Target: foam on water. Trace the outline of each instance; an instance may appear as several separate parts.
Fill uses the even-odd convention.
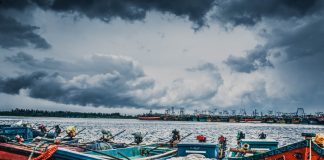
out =
[[[161,139],[169,139],[171,136],[171,131],[174,129],[180,130],[181,135],[185,135],[192,132],[194,134],[183,141],[195,141],[195,135],[202,134],[207,136],[207,140],[217,142],[217,136],[224,135],[227,139],[230,147],[234,147],[236,143],[236,135],[237,131],[242,131],[246,134],[246,138],[257,138],[259,133],[263,132],[267,134],[268,138],[277,140],[281,146],[289,144],[303,139],[301,133],[305,132],[320,133],[324,133],[324,126],[316,125],[277,124],[270,124],[232,123],[210,122],[191,122],[169,121],[143,121],[132,119],[101,119],[87,118],[89,119],[81,118],[58,118],[48,117],[44,118],[26,117],[0,117],[0,124],[12,124],[18,121],[22,120],[25,122],[37,123],[44,124],[48,126],[53,126],[58,124],[64,128],[73,125],[78,127],[78,129],[87,128],[77,136],[83,138],[83,141],[89,141],[98,139],[101,135],[101,129],[104,128],[109,130],[114,134],[125,129],[127,130],[115,139],[116,141],[130,143],[133,139],[131,133],[138,132],[147,133],[144,139],[144,143],[152,143],[160,140]]]

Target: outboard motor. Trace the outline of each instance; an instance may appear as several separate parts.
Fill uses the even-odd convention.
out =
[[[55,130],[55,137],[59,136],[62,132],[61,127],[60,129],[59,125],[56,125],[54,126]]]
[[[219,138],[218,136],[219,147],[218,156],[217,158],[219,159],[223,159],[225,156],[225,152],[227,149],[227,141],[226,136],[225,138],[222,134]]]
[[[143,134],[142,136],[141,132],[137,132],[132,134],[134,137],[134,142],[138,145],[143,142]]]
[[[113,135],[112,134],[109,130],[103,129],[101,131],[103,135],[102,134],[101,140],[105,141],[106,142],[107,142],[113,139]]]
[[[245,134],[241,131],[239,131],[237,135],[237,140],[245,139]]]
[[[42,124],[39,126],[38,127],[38,128],[44,135],[47,131],[46,126]]]
[[[172,132],[172,141],[179,140],[180,140],[180,132],[178,130],[174,129]]]
[[[172,132],[172,139],[170,141],[170,146],[173,147],[179,142],[180,142],[180,132],[178,130],[174,129]]]
[[[267,135],[266,134],[262,132],[263,133],[259,134],[259,139],[266,139]]]
[[[245,134],[241,131],[240,130],[237,134],[237,144],[239,145],[240,144],[240,140],[243,139],[245,139]]]

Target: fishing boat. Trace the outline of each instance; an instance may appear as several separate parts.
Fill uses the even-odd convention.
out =
[[[17,135],[19,135],[19,138],[22,140],[27,142],[33,139],[33,132],[31,128],[27,127],[7,127],[9,126],[1,128],[0,133],[0,135],[2,138],[6,138],[8,141],[17,139],[18,138]],[[5,141],[5,139],[0,139],[3,141]]]
[[[276,148],[273,142],[267,144],[267,146],[260,146],[263,148],[267,148],[268,151],[262,150],[263,151],[258,150],[260,145],[258,141],[252,141],[252,147],[257,146],[257,148],[250,147],[245,150],[231,149],[231,152],[239,152],[241,153],[238,157],[237,154],[230,153],[227,159],[232,160],[307,160],[324,160],[324,136],[319,134],[318,135],[310,133],[303,133],[302,136],[304,136],[305,140],[282,147]],[[265,140],[261,142],[265,144]],[[313,136],[315,138],[313,141]],[[251,142],[250,140],[247,144]],[[243,143],[246,141],[242,141]]]
[[[104,150],[93,152],[94,151],[83,152],[86,154],[101,156],[105,155],[103,154],[109,155],[122,159],[127,159],[146,160],[153,159],[168,158],[173,157],[176,153],[177,152],[176,148],[172,148],[167,145],[163,146],[158,146],[161,144],[153,144],[151,145],[135,146],[131,147],[114,149]]]
[[[166,145],[161,147],[160,144],[153,144],[151,145],[135,146],[126,148],[122,148],[105,150],[95,151],[96,150],[90,151],[83,151],[77,146],[73,147],[73,146],[67,147],[69,146],[58,145],[56,150],[52,154],[50,157],[54,159],[67,160],[92,160],[115,159],[134,159],[138,160],[155,159],[173,157],[176,153],[177,150],[175,148],[171,148]],[[27,160],[30,155],[34,158],[49,153],[44,149],[47,147],[40,147],[34,151],[32,150],[37,146],[28,145],[24,144],[10,143],[0,143],[0,159],[13,160]]]
[[[241,139],[237,148],[230,148],[229,152],[227,156],[227,159],[231,160],[232,159],[242,158],[246,157],[250,157],[257,154],[267,152],[278,148],[278,142],[274,140],[270,139]]]
[[[140,120],[161,120],[161,117],[159,116],[141,116],[137,118]]]
[[[55,159],[64,160],[102,160],[102,158],[100,157],[86,154],[76,151],[77,148],[57,147],[56,146],[54,150],[48,150],[50,149],[45,150],[45,147],[40,147],[36,150],[32,150],[37,146],[28,145],[26,144],[10,143],[0,143],[0,159],[11,160],[27,160],[30,158],[28,157],[35,158],[47,155],[51,158]],[[52,145],[55,146],[57,145]]]
[[[176,145],[177,148],[177,152],[171,160],[174,158],[178,160],[182,159],[186,160],[191,159],[209,159],[213,160],[220,159],[224,159],[226,155],[225,153],[227,146],[226,147],[227,141],[225,137],[221,135],[218,139],[218,143],[211,142],[207,142],[207,138],[203,135],[198,135],[195,139],[199,141],[197,142],[181,142]]]
[[[198,122],[204,122],[211,121],[209,117],[206,115],[197,115],[193,117],[193,121]]]
[[[218,155],[218,144],[214,143],[180,143],[177,145],[178,151],[176,156],[179,157],[185,157],[191,154],[199,154],[204,156],[205,158],[216,159]]]
[[[240,123],[260,123],[263,121],[261,119],[255,118],[244,118],[240,120]]]
[[[124,132],[125,130],[118,133],[111,137],[104,137],[108,135],[103,135],[104,139],[97,141],[91,145],[87,145],[78,143],[70,143],[70,141],[64,141],[65,137],[59,139],[61,141],[56,141],[58,139],[54,139],[43,137],[33,138],[33,133],[31,128],[27,127],[5,127],[1,129],[0,135],[2,136],[2,143],[0,143],[0,159],[6,158],[8,160],[22,160],[27,159],[30,157],[34,158],[38,156],[47,155],[50,153],[52,158],[57,159],[67,160],[74,159],[79,160],[83,160],[114,159],[137,159],[154,159],[164,157],[172,156],[176,151],[176,149],[169,146],[169,144],[163,144],[141,145],[139,144],[142,142],[143,136],[142,134],[134,134],[134,144],[125,145],[121,145],[117,143],[107,142],[112,138]],[[105,144],[109,147],[98,147],[98,144]],[[81,132],[80,131],[77,133],[75,128],[73,128],[73,134],[75,135]],[[55,150],[49,151],[44,148],[56,148]],[[17,136],[19,136],[19,140],[18,141]],[[106,133],[107,131],[103,132]]]

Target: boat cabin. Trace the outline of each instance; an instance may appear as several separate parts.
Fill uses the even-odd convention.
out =
[[[177,156],[180,157],[184,157],[190,154],[199,154],[203,155],[207,158],[216,158],[218,154],[218,144],[212,143],[180,143],[178,144],[177,145],[178,150],[177,152]]]
[[[250,150],[267,151],[277,149],[278,147],[279,142],[271,139],[244,139],[240,140],[240,147],[242,147],[247,144],[249,150]]]
[[[238,158],[249,157],[258,154],[267,152],[273,150],[277,149],[279,144],[277,141],[269,139],[242,139],[238,142],[240,142],[238,148],[230,148],[230,153],[229,151],[228,158],[229,160]]]
[[[5,127],[0,130],[0,135],[7,137],[12,140],[13,138],[14,140],[17,135],[18,135],[25,139],[26,140],[33,139],[33,133],[31,128],[25,127]]]

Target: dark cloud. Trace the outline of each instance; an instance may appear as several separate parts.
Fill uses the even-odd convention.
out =
[[[86,16],[90,18],[98,18],[108,23],[111,19],[118,18],[131,21],[136,20],[143,20],[148,12],[155,11],[171,14],[182,17],[187,17],[195,24],[194,28],[197,29],[205,25],[205,20],[207,12],[211,10],[213,6],[214,0],[205,0],[201,1],[191,0],[174,0],[170,1],[150,0],[73,0],[69,1],[61,0],[55,0],[49,5],[42,5],[42,8],[46,9],[50,9],[57,12],[76,13]]]
[[[47,58],[43,60],[39,60],[25,53],[17,53],[19,54],[7,58],[7,62],[17,64],[26,69],[26,72],[32,72],[26,74],[8,78],[1,78],[0,83],[0,91],[9,94],[18,94],[22,91],[25,90],[30,97],[43,99],[65,104],[73,104],[85,106],[87,105],[113,107],[122,106],[135,106],[145,105],[141,102],[141,98],[134,94],[138,91],[143,91],[154,87],[154,81],[145,77],[143,70],[130,59],[116,56],[92,56],[95,58],[90,58],[89,61],[70,63]],[[85,68],[95,69],[92,65],[96,64],[96,67],[104,67],[103,69],[97,70],[93,70],[90,74],[87,70],[81,72],[82,68],[79,68],[79,63]],[[72,68],[68,69],[71,75],[65,74],[60,74],[62,71],[60,65]],[[49,66],[45,67],[47,62],[49,62]],[[54,70],[56,64],[58,69]],[[100,72],[104,70],[106,72]]]
[[[234,56],[230,56],[225,62],[231,69],[237,72],[249,73],[253,77],[255,70],[267,77],[264,81],[264,85],[260,85],[259,88],[245,94],[248,98],[251,104],[257,104],[256,95],[263,95],[264,98],[258,103],[271,103],[278,106],[286,105],[288,107],[301,107],[315,108],[322,105],[322,100],[324,87],[323,83],[324,77],[324,47],[322,42],[324,35],[323,1],[273,1],[255,2],[241,4],[242,1],[229,1],[223,12],[226,16],[221,20],[235,26],[239,25],[254,26],[254,29],[260,29],[259,35],[265,40],[265,43],[248,52],[245,56],[238,57]],[[266,68],[270,70],[262,70]]]
[[[6,61],[17,65],[23,69],[34,70],[40,69],[55,70],[62,69],[64,68],[68,70],[68,66],[64,63],[60,61],[55,60],[51,58],[46,58],[43,60],[39,60],[34,58],[33,56],[23,52],[20,52],[15,55],[6,57],[5,60]]]
[[[249,52],[248,52],[247,56],[243,57],[241,57],[229,56],[225,62],[231,69],[235,71],[240,72],[250,73],[257,70],[261,68],[268,67],[273,67],[273,64],[269,61],[268,48],[262,47],[263,46],[259,46],[253,50]]]
[[[273,63],[279,60],[285,62],[293,61],[297,61],[304,58],[311,57],[315,55],[324,53],[324,46],[322,45],[322,41],[324,34],[324,20],[321,15],[317,15],[319,16],[315,16],[304,18],[302,22],[297,22],[293,21],[283,22],[277,25],[269,26],[267,33],[261,33],[260,35],[266,39],[266,44],[262,46],[258,46],[253,50],[249,51],[245,57],[239,57],[231,56],[224,62],[234,70],[240,72],[245,72],[249,73],[257,70],[264,67],[269,66],[273,67]],[[318,67],[322,68],[321,66]]]
[[[231,0],[229,1],[222,1],[218,2],[218,6],[217,11],[214,16],[215,18],[219,20],[223,23],[228,23],[234,26],[243,25],[252,26],[266,18],[278,19],[287,20],[295,18],[300,18],[311,14],[315,14],[322,10],[323,2],[319,0],[267,0],[269,1],[251,0],[248,1],[244,0]]]
[[[214,0],[205,0],[201,1],[191,0],[175,0],[171,1],[149,0],[72,0],[68,1],[62,0],[47,0],[43,1],[35,0],[24,0],[15,2],[10,0],[2,0],[0,3],[0,8],[21,10],[25,9],[29,7],[35,7],[37,6],[45,10],[51,10],[55,12],[72,13],[76,13],[82,16],[85,16],[91,19],[97,18],[103,21],[108,22],[116,18],[120,18],[127,21],[142,20],[145,18],[147,13],[151,11],[156,11],[160,12],[164,14],[172,14],[181,17],[186,17],[195,24],[193,27],[194,29],[198,29],[205,25],[206,15],[214,6]]]
[[[34,85],[35,82],[41,79],[48,74],[44,73],[45,72],[36,72],[29,75],[24,75],[14,78],[9,78],[3,79],[5,78],[0,78],[0,91],[5,93],[12,94],[18,94],[21,88],[22,89],[26,89],[33,85]]]
[[[5,57],[5,61],[15,65],[24,70],[28,72],[29,71],[41,70],[46,72],[53,73],[58,72],[62,75],[66,77],[71,77],[83,74],[91,75],[90,76],[103,73],[112,73],[116,71],[123,75],[127,75],[129,78],[136,79],[137,77],[141,77],[145,76],[143,69],[133,60],[127,57],[110,55],[93,55],[83,59],[77,59],[71,62],[66,61],[62,61],[51,58],[37,59],[31,55],[23,52],[20,52],[15,55]]]
[[[173,82],[171,86],[159,88],[154,91],[155,81],[146,77],[142,69],[134,62],[130,59],[124,57],[112,56],[99,56],[95,58],[90,58],[89,61],[78,61],[75,63],[69,63],[51,59],[48,67],[45,67],[46,58],[42,60],[37,59],[30,55],[25,53],[20,53],[6,58],[7,62],[17,65],[30,73],[7,78],[0,78],[0,92],[11,94],[20,94],[24,93],[30,97],[42,99],[64,104],[72,104],[84,106],[98,106],[113,107],[126,106],[146,108],[149,107],[161,107],[161,105],[184,105],[191,107],[197,104],[202,104],[214,97],[217,93],[219,87],[224,82],[218,70],[217,66],[211,63],[205,63],[186,70],[190,72],[194,72],[205,77],[196,84],[190,80],[177,80]],[[64,65],[70,74],[66,74],[57,66],[57,70],[53,69],[55,65]],[[85,71],[78,67],[81,62],[84,68],[90,68],[93,72]],[[95,65],[99,68],[103,67],[103,69],[96,70],[96,68],[90,65]],[[166,103],[164,99],[169,99]]]
[[[0,25],[1,23],[0,30],[0,47],[5,48],[22,47],[26,47],[31,45],[36,48],[46,49],[50,48],[50,44],[44,39],[42,37],[35,33],[35,31],[39,29],[39,27],[32,26],[30,25],[26,25],[19,22],[12,18],[3,16],[0,11]]]
[[[312,56],[316,54],[324,54],[324,47],[322,42],[324,34],[324,21],[323,14],[319,15],[306,18],[300,24],[293,22],[283,23],[283,25],[274,26],[269,34],[261,35],[268,40],[267,46],[266,47],[274,49],[276,48],[281,50],[286,57],[287,61],[295,60],[309,56]]]
[[[8,9],[23,10],[33,5],[33,2],[29,0],[21,0],[17,1],[13,0],[0,0],[0,9]]]
[[[324,3],[321,1],[312,0],[308,1],[297,0],[297,1],[286,0],[258,1],[254,1],[247,3],[241,0],[236,1],[228,1],[220,4],[223,8],[219,10],[220,18],[224,23],[230,23],[234,25],[248,25],[246,26],[254,25],[262,22],[264,27],[259,34],[267,42],[262,46],[258,46],[254,49],[248,52],[246,56],[240,57],[231,56],[224,62],[235,71],[249,73],[264,67],[269,66],[274,67],[270,59],[280,56],[286,56],[285,61],[293,60],[307,56],[322,53],[324,48],[321,42],[323,35],[323,13]]]
[[[14,15],[7,14],[6,12],[14,10],[20,12],[28,10],[32,11],[37,8],[41,8],[45,10],[50,10],[54,12],[70,14],[76,14],[80,16],[85,16],[91,19],[97,18],[105,22],[109,22],[113,19],[120,18],[127,21],[144,20],[148,12],[153,11],[157,11],[166,14],[172,14],[176,16],[187,18],[194,23],[193,28],[196,30],[206,25],[206,15],[213,7],[214,0],[205,0],[201,1],[191,0],[175,0],[171,1],[149,0],[68,0],[70,1],[62,0],[21,0],[17,1],[9,0],[0,0],[0,23],[2,24],[0,27],[0,47],[5,48],[24,47],[32,45],[36,48],[46,49],[50,48],[50,44],[36,32],[40,28],[35,26],[24,24],[14,19]]]

